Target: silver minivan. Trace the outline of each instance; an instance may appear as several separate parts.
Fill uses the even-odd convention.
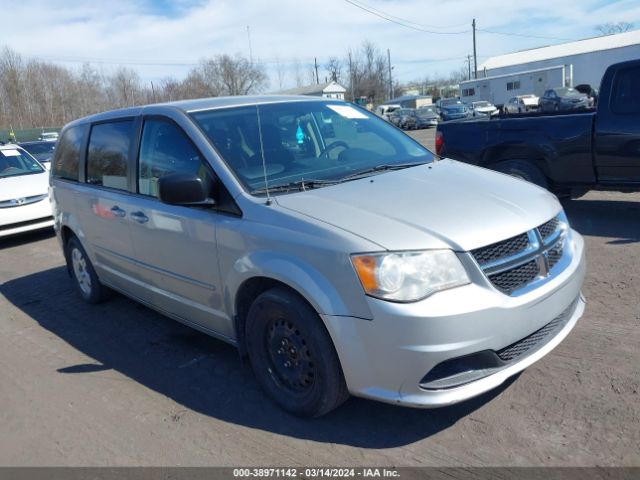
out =
[[[583,239],[570,226],[558,200],[546,191],[516,178],[445,159],[436,159],[430,151],[374,114],[348,103],[311,97],[264,96],[203,99],[118,110],[81,119],[64,126],[53,160],[50,188],[57,234],[79,293],[87,302],[100,302],[113,289],[177,320],[237,346],[248,359],[264,392],[284,409],[298,415],[321,416],[341,404],[349,394],[412,407],[434,407],[452,404],[488,391],[547,354],[567,336],[585,309],[580,291],[585,272]]]

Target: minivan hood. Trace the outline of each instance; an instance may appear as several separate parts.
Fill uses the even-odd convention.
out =
[[[527,182],[502,174],[450,160],[443,160],[430,164],[381,174],[328,187],[275,197],[278,205],[324,222],[364,238],[388,250],[405,250],[439,248],[452,248],[459,251],[468,251],[522,233],[551,219],[561,208],[557,199],[545,190]]]
[[[6,177],[0,177],[0,202],[13,199],[33,196],[47,194],[48,190],[48,179],[49,173],[45,171],[46,172]]]

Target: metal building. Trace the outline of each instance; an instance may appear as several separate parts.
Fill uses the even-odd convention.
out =
[[[586,39],[578,41],[533,49],[492,57],[479,67],[477,79],[460,83],[460,96],[463,101],[488,100],[497,105],[505,103],[509,97],[525,94],[535,94],[539,96],[548,88],[589,84],[597,88],[607,67],[612,64],[623,61],[640,58],[640,30]]]

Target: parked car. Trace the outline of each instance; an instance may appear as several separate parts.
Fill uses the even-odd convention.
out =
[[[588,84],[581,84],[574,87],[579,92],[585,94],[589,98],[590,102],[590,106],[594,106],[597,104],[598,96],[598,90],[590,85]]]
[[[429,105],[427,106],[422,106],[416,110],[416,128],[427,128],[432,126],[436,127],[440,118],[436,110],[435,105]]]
[[[55,142],[49,141],[31,141],[29,142],[20,142],[19,145],[32,155],[35,158],[44,166],[48,169],[50,168],[50,162],[52,157],[55,150]]]
[[[38,139],[42,141],[46,141],[53,142],[57,141],[59,134],[56,132],[43,132],[39,137]]]
[[[494,105],[487,101],[475,101],[477,102],[472,102],[469,106],[472,116],[493,116],[499,114],[499,110]]]
[[[522,178],[560,194],[578,196],[591,189],[622,190],[640,190],[640,163],[638,153],[640,142],[640,97],[637,93],[640,82],[640,60],[611,65],[604,74],[600,90],[602,94],[596,110],[569,112],[561,115],[547,114],[515,119],[503,118],[489,122],[481,120],[448,125],[439,124],[436,136],[436,149],[439,154],[464,162],[503,172]]]
[[[384,104],[377,107],[376,106],[375,113],[387,121],[390,121],[390,116],[393,112],[402,108],[402,106],[398,104]]]
[[[58,237],[79,296],[93,304],[106,298],[109,287],[236,347],[247,357],[263,390],[282,408],[297,415],[321,415],[338,406],[350,394],[413,407],[434,407],[455,403],[488,391],[546,355],[570,332],[583,312],[584,247],[582,237],[571,229],[557,198],[542,189],[504,175],[447,160],[435,162],[432,152],[370,112],[336,100],[307,97],[264,96],[203,99],[117,110],[77,120],[64,128],[52,162],[51,193]],[[331,135],[325,135],[318,119],[332,121]]]
[[[539,103],[539,99],[536,95],[530,94],[513,97],[509,99],[507,103],[503,107],[503,112],[506,114],[518,114],[525,113],[534,112],[538,110]]]
[[[587,96],[570,87],[560,87],[546,90],[539,101],[539,110],[544,112],[573,110],[590,107],[590,103]]]
[[[0,238],[29,231],[53,227],[53,220],[51,207],[48,197],[48,172],[31,156],[18,145],[9,144],[0,146]]]
[[[407,108],[404,108],[396,110],[389,114],[389,121],[394,125],[404,130],[415,129],[417,124],[416,113],[415,109]]]
[[[443,121],[466,118],[469,116],[469,112],[466,106],[460,99],[456,98],[448,98],[439,100],[437,104],[438,112]]]

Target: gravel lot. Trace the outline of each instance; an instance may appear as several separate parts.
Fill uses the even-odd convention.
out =
[[[552,353],[497,391],[457,406],[435,410],[412,410],[354,398],[332,414],[317,420],[302,420],[286,415],[271,404],[259,390],[247,363],[242,363],[234,349],[119,296],[101,306],[86,306],[73,291],[57,241],[49,232],[0,241],[0,465],[262,465],[499,466],[564,465],[640,465],[640,276],[640,194],[592,192],[581,199],[564,203],[573,226],[586,237],[588,269],[584,290],[588,303],[586,313],[569,337]],[[433,130],[411,133],[432,146]]]

